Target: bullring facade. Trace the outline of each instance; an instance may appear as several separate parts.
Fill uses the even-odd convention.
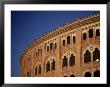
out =
[[[61,25],[57,28],[50,32],[44,34],[43,36],[36,40],[28,47],[27,48],[21,56],[20,61],[20,76],[25,77],[99,77],[100,75],[100,14],[98,13],[96,14],[82,18],[78,18],[75,20],[71,22],[64,25]]]

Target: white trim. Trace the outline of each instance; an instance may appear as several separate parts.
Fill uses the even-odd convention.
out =
[[[107,67],[107,55],[106,48],[107,50],[106,43],[107,38],[106,33],[107,28],[106,23],[107,25],[106,20],[106,11],[107,5],[105,4],[73,4],[52,4],[54,5],[50,4],[21,4],[5,4],[5,9],[4,14],[5,14],[4,18],[5,38],[5,57],[4,61],[5,67],[5,83],[8,84],[26,84],[54,84],[52,83],[57,84],[72,84],[76,83],[81,84],[95,84],[93,83],[98,84],[98,83],[102,84],[106,84],[107,82]],[[11,11],[14,11],[12,10],[19,11],[45,11],[53,11],[57,10],[59,11],[63,10],[63,11],[67,10],[72,11],[87,11],[100,10],[100,42],[100,58],[100,68],[101,74],[100,72],[100,77],[91,77],[93,78],[77,77],[73,78],[67,77],[68,78],[62,77],[11,77]]]

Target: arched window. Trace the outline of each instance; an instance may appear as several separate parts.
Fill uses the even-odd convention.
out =
[[[97,69],[94,73],[94,77],[100,77],[100,71],[98,70]]]
[[[38,73],[41,74],[41,66],[39,64]]]
[[[51,66],[52,70],[55,70],[55,60],[53,60],[52,63],[52,68]]]
[[[76,76],[72,74],[71,76],[70,74],[70,77],[74,77]]]
[[[86,40],[86,33],[84,33],[83,36],[83,40]]]
[[[63,77],[67,77],[69,76],[65,76]]]
[[[37,56],[37,51],[36,53],[36,58]]]
[[[70,66],[75,65],[75,55],[74,57],[72,53],[69,61],[69,64]]]
[[[92,38],[93,36],[93,29],[90,29],[89,32],[89,38]]]
[[[63,40],[63,46],[65,46],[65,40]]]
[[[96,36],[100,36],[100,32],[98,28],[96,31]]]
[[[65,55],[63,59],[63,63],[62,67],[67,67],[68,64],[66,56]]]
[[[35,68],[35,75],[37,75],[37,65]]]
[[[67,39],[67,44],[70,44],[70,36],[68,36]]]
[[[85,77],[91,77],[91,73],[90,72],[86,72],[85,75]]]
[[[75,36],[73,36],[73,43],[75,43]]]
[[[93,53],[93,61],[97,61],[100,60],[100,52],[98,48],[95,48],[94,52]]]
[[[91,61],[91,53],[87,50],[85,54],[84,55],[84,63],[92,62]]]
[[[49,46],[47,46],[47,53],[49,50]]]
[[[38,55],[40,51],[40,50],[39,48],[38,51]]]
[[[31,76],[30,75],[29,71],[28,73],[27,71],[27,77]]]
[[[38,48],[38,55],[39,57],[40,50]]]
[[[31,75],[31,71],[30,69],[27,73],[27,77],[30,77]]]
[[[57,43],[55,43],[55,50],[57,47]]]
[[[46,72],[50,71],[50,62],[48,61],[46,65]]]
[[[50,43],[50,50],[52,50],[53,45],[54,44]]]

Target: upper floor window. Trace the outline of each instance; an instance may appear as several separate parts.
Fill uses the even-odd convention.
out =
[[[98,48],[95,48],[94,52],[93,53],[93,61],[99,61],[100,59],[100,52]]]
[[[27,71],[27,77],[31,76],[30,75],[29,71],[28,73]]]
[[[100,36],[100,32],[98,28],[96,31],[96,36]]]
[[[69,61],[69,64],[70,66],[75,65],[75,57],[72,53]]]
[[[41,66],[39,64],[38,73],[41,74]]]
[[[63,77],[67,77],[69,76],[65,76]]]
[[[38,49],[38,54],[40,51],[40,49]]]
[[[54,44],[50,43],[50,50],[52,50],[53,45]]]
[[[51,66],[52,70],[55,70],[55,60],[53,60],[52,63],[52,68]]]
[[[91,73],[90,72],[86,72],[85,75],[85,77],[91,77]]]
[[[67,39],[67,44],[70,44],[70,36],[68,36]]]
[[[92,38],[93,36],[93,29],[90,29],[89,32],[89,38]]]
[[[100,70],[96,70],[94,73],[94,77],[100,77]]]
[[[38,55],[39,57],[40,50],[39,48],[38,51]]]
[[[37,75],[37,65],[35,68],[35,75]]]
[[[48,61],[46,65],[46,72],[50,71],[50,62]]]
[[[86,40],[87,36],[86,38],[86,33],[84,33],[83,36],[83,40]]]
[[[70,77],[74,77],[76,76],[72,74],[71,76],[70,74]]]
[[[31,76],[31,70],[27,72],[27,75],[28,77]]]
[[[42,55],[42,49],[38,49],[37,54],[38,56]]]
[[[63,46],[65,46],[65,40],[63,40]]]
[[[75,36],[73,36],[73,43],[75,43]]]
[[[91,61],[91,53],[87,50],[85,54],[84,55],[84,63],[92,62]]]
[[[36,58],[38,54],[36,51]]]
[[[55,50],[57,47],[57,43],[55,43]]]
[[[62,67],[67,67],[68,63],[66,56],[64,56],[63,60]]]
[[[47,46],[47,53],[49,50],[49,46]]]

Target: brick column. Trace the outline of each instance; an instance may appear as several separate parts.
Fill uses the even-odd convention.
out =
[[[61,64],[62,66],[61,59],[61,38],[59,34],[57,37],[57,41],[55,42],[57,42],[56,55],[56,59],[55,64],[56,72],[57,76],[60,76],[62,68]]]
[[[46,51],[45,47],[45,43],[43,44],[42,45],[42,57],[41,61],[42,59],[41,64],[41,73],[43,77],[45,73],[45,66],[46,68],[45,63]]]
[[[75,63],[77,68],[76,71],[77,73],[78,71],[77,76],[80,76],[80,71],[81,73],[80,66],[82,60],[81,59],[81,29],[76,29],[76,43],[75,41],[76,47],[76,54]]]

